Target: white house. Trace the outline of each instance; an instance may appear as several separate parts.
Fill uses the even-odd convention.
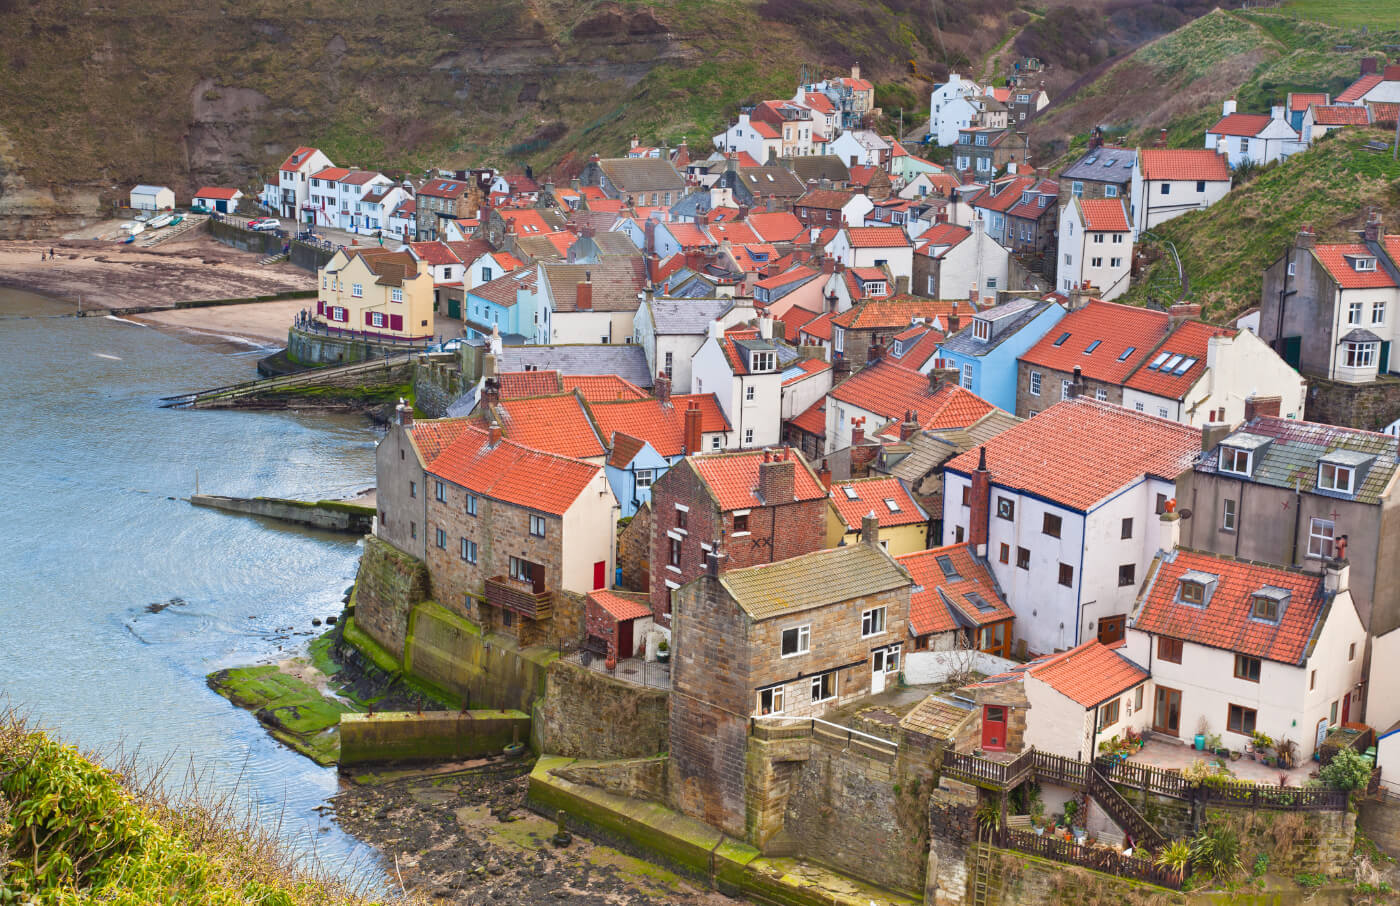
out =
[[[1238,424],[1246,419],[1247,402],[1261,398],[1278,398],[1281,417],[1303,419],[1307,392],[1307,382],[1266,343],[1246,329],[1218,327],[1195,320],[1184,321],[1169,333],[1148,361],[1143,362],[1123,384],[1122,406],[1197,427],[1212,423]]]
[[[175,203],[175,196],[173,190],[164,186],[138,185],[131,188],[129,201],[130,207],[140,210],[161,211],[173,210]]]
[[[1350,126],[1366,126],[1372,123],[1371,107],[1365,106],[1331,105],[1311,104],[1304,113],[1300,130],[1304,145],[1308,145],[1332,131]]]
[[[536,330],[537,342],[548,344],[626,344],[631,342],[635,318],[647,282],[645,260],[639,256],[607,256],[592,264],[573,264],[539,261],[539,279],[535,289],[534,310],[540,314]]]
[[[1201,450],[1200,430],[1083,397],[1067,399],[947,462],[944,468],[944,544],[969,541],[983,551],[1016,616],[1015,633],[1032,654],[1063,650],[1096,638],[1108,644],[1122,639],[1139,582],[1158,547],[1157,515],[1175,495],[1175,478],[1194,463]]]
[[[634,319],[632,341],[645,351],[650,374],[668,374],[674,392],[680,394],[690,393],[692,388],[691,360],[708,338],[711,324],[719,320],[723,330],[751,319],[756,315],[750,300],[737,300],[728,298],[671,300],[649,296],[640,304]]]
[[[1132,175],[1130,212],[1133,218],[1134,238],[1144,230],[1186,213],[1208,207],[1221,199],[1230,191],[1232,181],[1226,156],[1212,149],[1139,149]]]
[[[1379,102],[1400,102],[1400,65],[1392,64],[1383,67],[1382,71],[1362,74],[1358,80],[1337,95],[1335,102],[1339,104],[1351,104],[1362,105]]]
[[[397,205],[388,216],[386,223],[387,232],[399,241],[408,242],[416,235],[416,227],[415,200],[410,197]]]
[[[1159,535],[1165,548],[1150,565],[1133,613],[1126,649],[1129,657],[1152,666],[1151,730],[1188,744],[1199,731],[1220,734],[1229,749],[1244,749],[1254,731],[1298,743],[1298,762],[1310,757],[1331,727],[1338,726],[1348,710],[1340,704],[1361,682],[1366,635],[1348,589],[1349,567],[1345,561],[1326,561],[1321,575],[1177,548],[1180,520],[1176,513],[1163,515]]]
[[[378,172],[359,170],[350,170],[334,182],[335,216],[331,222],[336,228],[355,233],[373,233],[379,229],[368,225],[369,213],[364,206],[363,200],[366,195],[375,194],[394,187],[393,181]],[[376,216],[382,216],[384,212],[376,207]]]
[[[473,289],[514,271],[523,266],[523,262],[507,252],[484,252],[474,259],[466,262],[466,275],[464,279],[466,288]]]
[[[990,294],[1002,289],[1010,289],[1010,251],[988,235],[984,227],[985,221],[979,216],[972,219],[971,228],[948,224],[936,224],[919,236],[915,265],[917,279],[912,282],[911,289],[918,294],[937,299],[961,298],[973,286]]]
[[[798,356],[791,348],[772,341],[772,319],[759,317],[759,329],[725,333],[721,321],[711,322],[708,337],[691,360],[692,393],[714,393],[742,448],[776,445],[781,439],[781,391],[784,371]]]
[[[1056,289],[1067,293],[1087,282],[1098,289],[1097,298],[1111,300],[1123,294],[1129,288],[1133,249],[1133,235],[1126,204],[1122,198],[1085,199],[1074,197],[1060,210]]]
[[[847,130],[830,143],[828,153],[838,156],[847,166],[875,166],[887,168],[892,152],[890,143],[877,134],[869,130]]]
[[[354,205],[355,214],[361,228],[359,232],[377,233],[388,232],[392,234],[390,223],[393,212],[402,204],[412,198],[402,186],[394,184],[372,186]]]
[[[1289,123],[1283,105],[1273,106],[1269,115],[1236,113],[1236,101],[1228,98],[1223,105],[1222,118],[1205,133],[1205,148],[1222,152],[1226,155],[1230,167],[1234,168],[1247,161],[1263,164],[1283,159],[1308,147],[1300,135]]]
[[[309,176],[333,165],[330,159],[318,149],[311,147],[298,147],[279,167],[277,184],[266,186],[263,204],[281,216],[304,221],[303,210],[309,202]]]
[[[192,198],[192,206],[202,206],[212,211],[228,214],[235,213],[245,194],[239,189],[204,186],[200,188]]]
[[[897,283],[902,278],[906,290],[913,273],[913,246],[902,228],[894,226],[872,227],[855,227],[848,226],[840,229],[835,237],[824,248],[828,256],[842,263],[847,269],[873,267],[885,267]]]
[[[782,136],[777,128],[766,122],[752,120],[748,113],[741,113],[737,121],[723,132],[713,137],[714,146],[722,152],[746,152],[761,165],[771,157],[782,157]]]
[[[963,79],[958,73],[951,73],[947,82],[935,86],[930,96],[929,119],[929,131],[938,145],[944,147],[956,144],[959,130],[969,128],[980,107],[971,100],[982,93],[982,87],[972,81]]]

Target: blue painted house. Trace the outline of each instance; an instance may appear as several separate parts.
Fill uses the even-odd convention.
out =
[[[649,502],[652,483],[668,470],[672,463],[670,459],[659,454],[649,442],[620,433],[612,437],[613,449],[605,464],[605,476],[620,506],[620,518],[632,517],[641,505]]]
[[[503,337],[535,338],[538,314],[536,302],[537,267],[522,268],[466,291],[463,316],[465,334],[468,339],[489,336],[494,326]]]
[[[1017,393],[1017,359],[1052,329],[1065,314],[1064,306],[1051,301],[1018,298],[976,313],[967,327],[944,341],[929,365],[938,358],[959,369],[961,385],[986,401],[1009,412],[1015,412]]]

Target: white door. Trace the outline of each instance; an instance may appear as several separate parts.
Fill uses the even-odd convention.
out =
[[[1321,748],[1328,731],[1328,725],[1327,718],[1323,718],[1318,721],[1316,729],[1315,750]]]
[[[886,653],[884,648],[873,650],[871,657],[872,670],[871,681],[871,694],[877,694],[883,691],[885,687],[885,663]]]

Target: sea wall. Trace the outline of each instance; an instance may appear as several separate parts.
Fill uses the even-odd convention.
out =
[[[413,380],[416,408],[429,418],[440,418],[446,416],[448,407],[460,397],[467,389],[462,380],[457,356],[452,353],[429,354],[416,364]]]
[[[425,343],[396,342],[386,338],[371,338],[348,332],[344,334],[330,334],[291,327],[288,333],[288,356],[295,362],[304,365],[345,364],[393,356],[425,348]]]
[[[214,495],[196,494],[189,497],[192,505],[269,518],[326,530],[362,535],[372,529],[375,512],[373,507],[341,501],[304,501],[266,497],[242,498]]]
[[[426,564],[372,535],[367,535],[365,541],[354,592],[355,618],[357,625],[397,661],[402,663],[412,608],[429,597],[429,576]]]
[[[509,710],[478,710],[461,712],[454,711],[354,713],[342,715],[340,725],[340,765],[395,761],[439,761],[498,754],[509,744],[526,741],[529,734],[530,718],[524,712]]]
[[[573,758],[598,759],[625,759],[655,756],[668,751],[668,693],[663,690],[631,684],[574,663],[560,660],[550,664],[546,672],[545,695],[536,705],[534,726],[538,748],[541,752]]]

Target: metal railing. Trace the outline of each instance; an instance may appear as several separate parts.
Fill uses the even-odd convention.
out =
[[[1106,874],[1141,881],[1176,890],[1181,889],[1184,881],[1181,871],[1158,865],[1151,859],[1127,855],[1109,848],[1083,845],[1049,834],[1037,834],[1003,826],[993,834],[994,841],[999,847],[1029,854],[1066,864],[1076,865]]]
[[[778,715],[750,718],[750,734],[761,739],[788,739],[820,736],[829,739],[867,746],[891,757],[898,753],[898,743],[888,739],[815,717],[808,718],[786,717]]]
[[[670,662],[647,661],[643,658],[628,658],[617,661],[612,670],[608,669],[605,655],[585,647],[561,653],[560,660],[577,665],[627,683],[663,690],[671,690]]]
[[[329,375],[346,376],[364,372],[383,371],[412,360],[414,353],[404,353],[395,356],[297,372],[282,376],[243,382],[236,384],[162,398],[160,400],[164,408],[176,408],[215,398],[228,398],[305,384],[309,381],[323,380]]]

